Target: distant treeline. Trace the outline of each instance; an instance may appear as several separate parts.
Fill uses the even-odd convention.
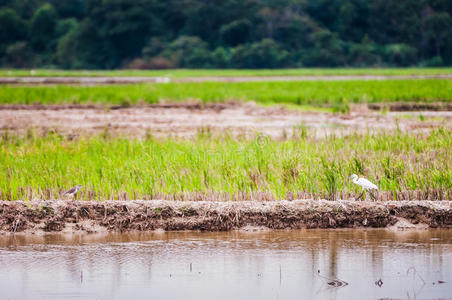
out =
[[[364,66],[443,66],[452,64],[452,0],[446,0],[0,0],[0,67],[16,67],[87,69],[108,69],[121,67],[149,69],[170,68],[256,68]]]

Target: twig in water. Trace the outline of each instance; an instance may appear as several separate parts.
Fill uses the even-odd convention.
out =
[[[280,286],[282,282],[282,269],[280,264]]]
[[[408,268],[406,273],[407,275],[407,277],[412,269],[413,271],[413,281],[415,277],[415,275],[417,275],[419,279],[423,282],[424,285],[425,283],[425,281],[420,274],[419,274],[414,266],[412,266]]]
[[[380,288],[383,284],[383,282],[381,278],[379,280],[375,281],[375,285],[379,286]]]
[[[334,287],[343,287],[348,285],[348,283],[347,282],[340,279],[332,279],[325,276],[320,275],[320,270],[318,270],[318,276],[323,279],[325,279],[327,284]]]

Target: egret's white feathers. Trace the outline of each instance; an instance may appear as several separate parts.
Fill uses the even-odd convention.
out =
[[[378,187],[374,184],[368,180],[364,178],[359,178],[355,183],[359,185],[360,185],[366,189],[377,189],[378,191]]]
[[[359,177],[355,174],[354,174],[349,178],[353,178],[353,183],[354,183],[361,186],[364,189],[369,190],[374,189],[378,190],[378,188],[375,184],[364,178],[357,178]]]

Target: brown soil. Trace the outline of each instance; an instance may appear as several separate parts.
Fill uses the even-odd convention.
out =
[[[387,104],[381,103],[376,103],[374,104],[368,104],[369,109],[374,110],[382,110],[386,108],[390,111],[402,112],[411,111],[452,111],[452,103],[391,103]]]
[[[441,75],[334,75],[302,76],[208,76],[180,78],[158,77],[0,77],[0,84],[80,84],[91,85],[114,84],[149,83],[166,83],[171,81],[176,82],[205,82],[209,81],[220,82],[233,82],[278,81],[327,81],[350,80],[393,80],[416,79],[451,79],[452,75],[447,74]]]
[[[414,224],[409,221],[409,220],[400,217],[396,223],[395,224],[388,227],[389,229],[397,231],[400,230],[423,230],[428,229],[429,226],[428,225],[424,223],[420,223]]]
[[[442,75],[320,75],[298,76],[236,76],[232,77],[222,76],[196,77],[175,79],[174,82],[204,82],[208,81],[223,82],[246,82],[269,81],[331,81],[354,80],[395,80],[418,79],[451,79],[452,75],[448,74],[444,74]]]
[[[28,233],[51,232],[87,232],[141,230],[190,230],[223,231],[244,228],[292,229],[307,228],[351,228],[362,227],[379,228],[395,225],[402,217],[412,224],[422,223],[434,228],[441,227],[452,227],[452,201],[408,201],[370,202],[309,200],[261,202],[257,201],[237,202],[191,202],[155,200],[115,201],[91,202],[87,201],[58,201],[12,202],[0,202],[0,232],[24,232]]]
[[[13,133],[24,134],[31,129],[35,130],[38,134],[50,131],[56,131],[68,136],[77,136],[83,134],[121,134],[140,137],[147,135],[162,136],[170,135],[175,136],[193,136],[201,132],[211,134],[228,132],[234,135],[247,135],[259,132],[274,138],[289,138],[300,133],[299,127],[306,129],[309,136],[321,137],[332,133],[341,135],[353,132],[364,133],[370,131],[393,130],[397,128],[403,131],[427,131],[440,126],[452,128],[452,111],[422,112],[424,119],[420,119],[418,114],[409,115],[398,112],[390,112],[386,114],[370,110],[364,105],[352,106],[352,111],[348,114],[335,114],[319,112],[305,112],[286,109],[281,106],[265,107],[259,106],[251,102],[243,103],[231,102],[220,104],[179,103],[156,104],[144,106],[124,107],[116,106],[108,107],[92,105],[0,105],[0,132],[7,130]]]

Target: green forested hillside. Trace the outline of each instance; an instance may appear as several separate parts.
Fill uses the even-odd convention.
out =
[[[446,0],[222,0],[0,0],[0,67],[24,67],[106,69],[122,67],[139,68],[280,68],[286,67],[437,66],[452,65],[452,1]]]

